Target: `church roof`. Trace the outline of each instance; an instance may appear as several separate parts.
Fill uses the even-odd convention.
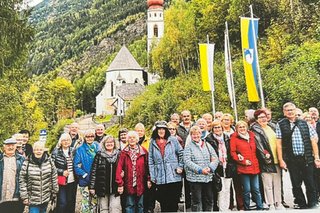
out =
[[[143,70],[143,69],[138,63],[127,48],[126,47],[124,44],[110,65],[107,70],[108,71],[130,70]]]
[[[125,101],[130,101],[132,100],[144,90],[144,86],[138,83],[125,83],[120,86],[118,86],[116,87],[116,91],[117,95]]]

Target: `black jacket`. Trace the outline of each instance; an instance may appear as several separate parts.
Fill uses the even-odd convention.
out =
[[[274,162],[274,158],[270,145],[268,138],[265,133],[261,126],[257,123],[256,122],[251,126],[251,130],[255,135],[255,141],[257,149],[257,159],[258,157],[261,172],[270,173],[277,173],[276,168]],[[266,157],[266,153],[270,153],[270,157],[268,160]]]
[[[116,173],[116,169],[118,162],[120,154],[120,153],[117,149],[116,152],[116,160],[114,163],[110,163],[108,159],[108,157],[104,150],[102,150],[97,153],[93,162],[91,170],[90,182],[89,189],[94,189],[98,197],[103,197],[106,195],[114,194],[118,195],[117,189],[118,185],[115,181]]]
[[[227,134],[223,134],[225,144],[227,151],[227,164],[225,172],[225,177],[227,178],[231,178],[237,175],[237,171],[236,164],[232,158],[231,156],[230,149],[230,139]],[[210,133],[205,139],[214,149],[218,157],[219,157],[218,145],[219,143],[218,139],[214,137],[213,133]],[[224,177],[223,170],[223,166],[220,164],[218,164],[218,166],[216,170],[216,174],[217,173],[222,177]]]
[[[67,161],[66,157],[63,152],[62,148],[55,148],[52,153],[51,157],[57,169],[58,176],[62,176],[64,171],[67,170]],[[73,154],[73,148],[69,148],[69,157],[70,155],[73,161],[74,152]]]

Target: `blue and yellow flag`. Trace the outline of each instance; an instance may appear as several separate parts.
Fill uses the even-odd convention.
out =
[[[201,74],[203,89],[205,91],[214,91],[214,80],[213,71],[214,51],[214,44],[199,44],[200,58]]]
[[[246,82],[248,95],[248,100],[251,102],[258,102],[260,101],[259,92],[259,86],[258,75],[257,70],[259,65],[257,59],[257,54],[256,45],[254,41],[254,35],[257,40],[258,30],[258,19],[253,19],[249,18],[241,17],[241,39],[243,55],[243,60],[245,75]],[[254,25],[255,34],[253,34],[253,23]]]

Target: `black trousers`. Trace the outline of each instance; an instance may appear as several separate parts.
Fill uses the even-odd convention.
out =
[[[177,212],[178,210],[178,205],[180,198],[180,193],[182,185],[182,182],[177,182],[175,183],[163,184],[155,186],[157,187],[157,200],[159,201],[161,209],[161,212]]]
[[[190,184],[191,198],[191,211],[196,212],[206,211],[211,212],[213,209],[213,187],[212,182],[207,183],[189,182]]]
[[[75,211],[76,198],[77,190],[77,183],[75,182],[71,183],[69,183],[65,186],[59,186],[59,190],[57,200],[57,213],[74,213]]]
[[[303,181],[306,187],[306,193],[308,201],[308,206],[311,207],[315,206],[317,202],[316,189],[314,182],[314,165],[312,164],[306,164],[304,157],[293,157],[293,158],[287,161],[287,165],[289,172],[292,185],[293,194],[294,198],[294,203],[299,205],[302,206],[307,206],[307,202],[304,194],[301,187]]]
[[[152,212],[154,211],[155,205],[155,198],[156,188],[154,184],[152,184],[152,187],[150,189],[146,187],[146,191],[145,189],[143,200],[144,210],[145,213]]]
[[[21,201],[8,201],[0,203],[0,212],[7,213],[5,212],[10,213],[23,213],[24,209],[24,207],[25,207]]]

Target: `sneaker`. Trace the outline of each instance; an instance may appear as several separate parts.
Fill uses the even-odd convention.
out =
[[[284,201],[283,200],[282,205],[286,208],[290,208],[290,206]]]
[[[275,211],[276,209],[274,205],[270,205],[269,208],[270,211]]]
[[[309,208],[305,205],[294,204],[293,208],[296,209],[306,209]]]
[[[277,210],[283,211],[287,209],[281,204],[280,204],[274,208]]]

